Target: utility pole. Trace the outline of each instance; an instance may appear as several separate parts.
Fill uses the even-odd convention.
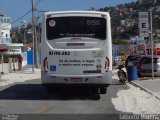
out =
[[[34,44],[35,40],[35,23],[34,10],[35,10],[34,5],[34,0],[32,0],[32,70],[34,73],[34,50],[35,46],[34,48],[35,44],[35,42]]]
[[[152,11],[150,11],[150,35],[151,49],[151,54],[152,62],[151,66],[152,70],[152,80],[154,80],[154,70],[153,57],[153,32],[152,23],[153,25],[152,16]]]
[[[35,67],[38,68],[39,66],[39,49],[38,44],[39,46],[38,42],[37,38],[38,40],[38,34],[37,25],[36,23],[35,30],[35,50],[36,58]]]
[[[34,43],[33,41],[34,45],[33,43],[34,47],[35,51],[34,49],[33,51],[35,55],[35,67],[38,68],[39,66],[39,57],[38,50],[39,52],[38,47],[37,34],[36,24],[36,20],[34,14],[35,8],[34,4],[34,0],[32,0],[32,17],[33,29],[34,33],[33,31],[34,35],[34,41],[33,39]],[[33,56],[33,58],[34,58],[34,57]]]

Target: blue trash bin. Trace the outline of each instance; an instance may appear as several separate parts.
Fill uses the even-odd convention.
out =
[[[127,72],[128,80],[129,82],[135,80],[137,80],[137,66],[128,66],[127,68]]]

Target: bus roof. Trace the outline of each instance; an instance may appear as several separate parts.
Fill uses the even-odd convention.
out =
[[[95,14],[93,15],[98,14],[104,16],[105,16],[109,17],[109,13],[107,12],[93,11],[58,11],[54,12],[45,12],[45,16],[53,15],[60,14]]]

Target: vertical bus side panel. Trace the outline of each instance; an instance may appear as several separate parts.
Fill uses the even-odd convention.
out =
[[[112,43],[111,30],[111,19],[109,15],[110,14],[107,14],[108,18],[107,16],[107,43],[108,47],[107,45],[109,58],[110,62],[110,65],[109,70],[112,71]]]
[[[44,66],[44,61],[46,57],[48,52],[47,51],[46,46],[47,48],[46,44],[45,40],[46,42],[46,33],[45,35],[46,31],[46,28],[45,30],[46,23],[45,22],[46,16],[44,15],[42,22],[43,20],[42,25],[42,29],[41,38],[41,77],[43,77],[43,75],[42,75],[45,71]]]

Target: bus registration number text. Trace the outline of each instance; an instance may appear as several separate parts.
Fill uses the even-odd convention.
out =
[[[70,52],[68,51],[49,51],[49,55],[70,55]]]

